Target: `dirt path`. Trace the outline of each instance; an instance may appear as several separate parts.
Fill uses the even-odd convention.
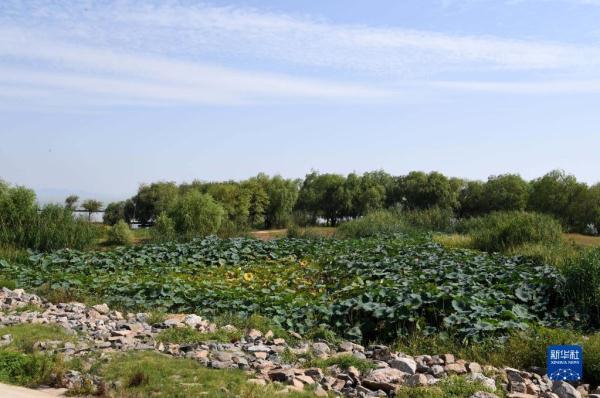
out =
[[[66,389],[43,389],[35,390],[26,388],[3,384],[0,383],[0,397],[5,398],[44,398],[59,397],[63,397]]]

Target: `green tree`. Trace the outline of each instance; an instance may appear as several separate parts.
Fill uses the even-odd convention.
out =
[[[79,200],[79,197],[76,195],[69,195],[65,200],[65,206],[67,209],[74,210],[76,209],[76,205]]]
[[[169,212],[169,216],[173,221],[177,232],[186,239],[191,239],[195,237],[201,237],[214,234],[219,230],[225,213],[222,207],[209,195],[192,190],[180,196],[175,203]]]
[[[461,217],[470,217],[482,215],[486,212],[488,208],[485,199],[485,184],[480,181],[468,181],[460,192],[459,195],[459,213]]]
[[[231,232],[229,233],[246,230],[249,226],[250,204],[251,196],[250,192],[242,188],[241,184],[234,182],[227,182],[225,183],[212,183],[207,185],[207,193],[213,197],[223,208],[225,212],[223,222],[221,228]]]
[[[109,225],[115,225],[119,220],[123,220],[130,225],[135,213],[135,206],[132,200],[129,199],[125,201],[112,202],[107,205],[104,211],[103,219],[103,223]]]
[[[100,211],[102,207],[102,202],[99,201],[94,199],[86,199],[82,204],[82,208],[88,212],[88,221],[91,221],[91,217],[92,213]]]
[[[268,203],[265,213],[265,226],[269,228],[286,227],[290,220],[292,212],[298,198],[298,188],[299,182],[294,180],[285,179],[278,175],[271,178],[267,187]]]
[[[249,194],[249,208],[248,221],[251,226],[258,227],[265,227],[265,216],[269,203],[268,187],[269,185],[269,177],[263,173],[257,174],[257,176],[242,182],[242,188]]]
[[[414,209],[424,209],[434,207],[438,207],[442,209],[455,209],[458,205],[458,198],[459,194],[455,187],[451,182],[449,178],[440,173],[436,172],[427,173],[413,171],[407,175],[399,178],[397,182],[398,185],[397,190],[400,202],[409,208]]]
[[[160,213],[168,211],[176,201],[179,195],[179,189],[174,182],[158,182],[148,185],[140,185],[138,192],[132,199],[135,206],[135,218],[143,225],[147,225],[152,223]]]
[[[578,218],[582,216],[577,214],[579,205],[578,201],[585,197],[588,188],[586,184],[579,183],[574,175],[569,175],[560,170],[554,170],[539,178],[531,182],[531,192],[529,199],[528,208],[535,211],[553,215],[558,218],[566,229],[572,230],[582,223]]]
[[[299,193],[298,205],[298,209],[311,214],[313,218],[322,217],[327,220],[328,225],[335,226],[340,219],[349,215],[352,204],[352,197],[346,188],[346,177],[336,174],[319,174],[315,171],[306,176]]]
[[[484,187],[484,200],[487,206],[485,212],[498,211],[525,210],[528,202],[530,188],[528,183],[518,175],[514,174],[506,174],[497,176],[490,176]]]

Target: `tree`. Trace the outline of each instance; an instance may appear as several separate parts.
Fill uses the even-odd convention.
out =
[[[76,204],[79,200],[79,197],[76,195],[69,195],[65,200],[65,206],[66,208],[71,210],[75,210],[76,206]]]
[[[423,209],[437,207],[444,209],[455,209],[458,205],[458,193],[454,186],[448,178],[442,174],[437,172],[426,173],[413,171],[407,175],[399,178],[397,182],[398,186],[397,191],[403,204],[412,209]]]
[[[484,200],[487,205],[486,212],[500,211],[525,210],[528,202],[530,189],[529,185],[520,175],[512,174],[506,174],[497,176],[490,176],[484,187]]]
[[[107,205],[104,211],[103,219],[103,223],[109,225],[115,225],[118,221],[122,220],[128,224],[131,224],[132,219],[134,218],[135,210],[135,206],[132,200],[130,199],[124,201],[116,202],[112,202]]]
[[[577,201],[584,196],[587,189],[587,185],[579,183],[575,177],[560,170],[554,170],[541,177],[531,182],[531,192],[528,205],[529,209],[539,212],[553,215],[559,219],[565,228],[572,229],[578,224],[577,218],[575,210]]]
[[[172,207],[169,212],[169,216],[173,221],[176,231],[182,236],[187,239],[215,234],[220,228],[225,211],[210,195],[201,193],[195,190],[191,190],[178,198]]]
[[[82,204],[82,208],[86,210],[88,213],[88,221],[91,221],[91,217],[92,213],[100,211],[100,210],[102,206],[102,202],[92,199],[86,199]]]
[[[249,194],[249,208],[248,221],[251,226],[260,227],[265,227],[265,216],[269,203],[268,187],[269,183],[269,177],[263,173],[257,174],[257,176],[242,182],[241,187]]]
[[[338,220],[348,215],[352,206],[352,197],[346,189],[346,177],[336,174],[319,174],[315,171],[306,176],[299,193],[298,205],[298,209],[310,213],[315,221],[318,216],[325,218],[329,225],[335,226]]]
[[[245,230],[247,229],[249,224],[250,204],[251,195],[247,190],[243,189],[239,183],[235,182],[227,182],[225,183],[212,183],[207,185],[207,193],[221,205],[225,211],[224,218],[221,228],[226,232],[232,233]]]
[[[470,217],[482,215],[487,211],[487,206],[485,202],[485,184],[480,181],[468,181],[460,192],[459,195],[459,213],[461,217]]]
[[[152,223],[160,213],[168,211],[173,205],[179,196],[179,190],[177,186],[174,182],[159,182],[148,185],[140,185],[138,192],[132,199],[135,206],[135,218],[143,225],[147,225]]]
[[[269,199],[265,214],[265,225],[267,228],[278,227],[285,227],[289,222],[293,210],[298,198],[298,189],[299,181],[285,179],[278,175],[270,179],[267,189],[267,194]]]

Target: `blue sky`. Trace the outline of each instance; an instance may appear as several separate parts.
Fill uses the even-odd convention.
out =
[[[133,195],[139,183],[160,180],[184,181],[246,178],[261,171],[299,178],[312,169],[343,173],[383,169],[397,175],[412,170],[437,170],[450,175],[481,179],[504,172],[517,172],[530,179],[558,167],[591,184],[600,181],[600,0],[384,0],[155,2],[147,1],[1,1],[0,8],[0,179],[36,188],[42,198],[58,198],[70,191],[107,200]]]

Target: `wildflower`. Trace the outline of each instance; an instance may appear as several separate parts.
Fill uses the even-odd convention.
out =
[[[248,282],[252,281],[254,279],[254,275],[252,273],[248,272],[247,272],[243,274],[243,279]]]

